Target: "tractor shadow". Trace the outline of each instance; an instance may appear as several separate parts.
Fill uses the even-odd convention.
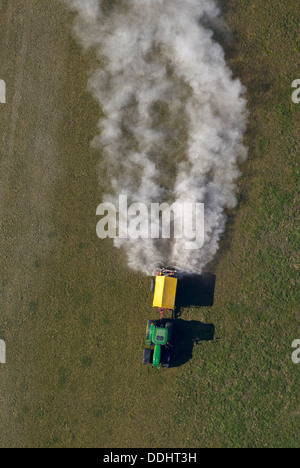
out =
[[[199,345],[205,341],[214,341],[215,329],[214,324],[205,324],[198,321],[185,321],[181,319],[174,320],[174,332],[172,342],[174,343],[174,347],[171,352],[171,367],[180,367],[189,361],[193,355],[193,349],[195,345]]]
[[[214,341],[215,329],[214,324],[205,324],[199,321],[186,321],[180,318],[185,308],[192,307],[198,308],[203,307],[212,307],[214,303],[214,299],[216,280],[216,276],[211,273],[205,273],[201,275],[193,274],[184,274],[178,278],[178,282],[174,315],[174,332],[173,339],[174,347],[171,352],[171,367],[179,367],[185,364],[192,358],[194,346],[199,345],[203,342],[208,341]]]
[[[192,307],[212,307],[214,303],[214,297],[216,281],[216,275],[209,273],[205,273],[201,275],[191,274],[185,275],[179,278],[178,281],[175,309],[175,319],[181,316],[183,308]]]

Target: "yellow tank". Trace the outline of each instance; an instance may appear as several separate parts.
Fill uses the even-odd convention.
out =
[[[156,276],[155,283],[154,298],[153,303],[153,307],[156,307],[166,309],[174,310],[175,306],[176,293],[177,289],[177,282],[178,282],[177,278],[166,276]]]

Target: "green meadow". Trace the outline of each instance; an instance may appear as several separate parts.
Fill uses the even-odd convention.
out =
[[[216,36],[224,47],[229,65],[247,88],[249,120],[245,143],[249,149],[249,159],[241,168],[241,177],[238,183],[238,207],[228,215],[227,229],[215,260],[207,270],[217,276],[213,307],[182,308],[180,319],[214,325],[214,340],[192,343],[192,357],[179,367],[158,370],[142,366],[146,321],[155,318],[149,278],[128,270],[124,251],[114,248],[111,240],[99,240],[96,235],[96,208],[102,200],[103,191],[98,171],[101,154],[90,147],[101,111],[85,88],[94,57],[81,51],[72,32],[73,17],[59,1],[5,0],[0,5],[0,76],[8,85],[8,103],[0,108],[0,165],[2,185],[0,193],[0,336],[7,344],[7,364],[0,367],[0,447],[139,447],[156,448],[233,447],[298,447],[300,442],[299,366],[292,363],[292,342],[300,336],[299,299],[299,152],[300,106],[292,102],[292,82],[299,77],[299,1],[231,0],[221,2],[226,21],[232,32],[232,37]]]

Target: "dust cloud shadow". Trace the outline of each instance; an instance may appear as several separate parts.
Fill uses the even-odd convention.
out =
[[[188,307],[212,307],[214,303],[214,297],[216,280],[216,276],[211,273],[205,273],[201,275],[193,274],[182,275],[178,280],[175,310],[175,316],[178,317],[181,315],[181,309]]]
[[[185,321],[181,319],[174,320],[174,333],[172,341],[173,347],[171,350],[171,367],[179,367],[185,364],[192,358],[194,346],[199,345],[203,342],[212,341],[214,340],[215,328],[213,324],[207,324],[197,321]]]

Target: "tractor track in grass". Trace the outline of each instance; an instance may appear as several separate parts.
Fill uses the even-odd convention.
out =
[[[16,75],[14,86],[14,93],[12,103],[12,110],[10,120],[10,129],[6,153],[6,157],[9,159],[12,157],[14,149],[14,143],[19,113],[19,107],[21,103],[22,91],[24,88],[24,67],[25,67],[31,23],[33,14],[31,1],[28,0],[24,7],[24,13],[22,13],[22,17],[24,18],[22,26],[22,38],[20,51],[19,51],[17,60]],[[8,21],[12,21],[12,7],[10,2],[7,13]],[[9,32],[6,39],[6,45],[5,50],[8,50],[9,40]]]

